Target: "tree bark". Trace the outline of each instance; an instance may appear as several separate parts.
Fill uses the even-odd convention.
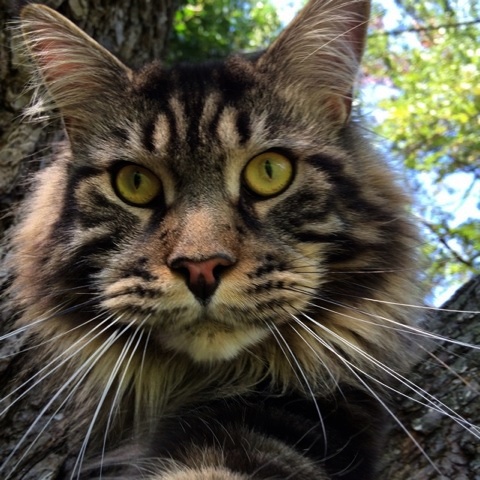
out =
[[[0,235],[5,235],[15,220],[15,206],[22,198],[26,188],[23,180],[28,173],[42,167],[48,159],[50,147],[59,137],[59,125],[41,125],[22,122],[19,115],[29,100],[24,88],[29,75],[12,47],[11,31],[6,28],[7,22],[14,18],[14,13],[5,0],[0,0]],[[51,0],[48,4],[64,14],[130,66],[138,66],[165,53],[166,41],[178,0],[165,0],[161,2],[121,0],[112,3],[107,0]],[[480,443],[466,427],[401,395],[392,399],[393,409],[412,437],[427,450],[432,462],[442,470],[446,478],[459,480],[480,479]],[[479,350],[456,344],[434,341],[409,378],[443,402],[451,406],[474,424],[480,424],[479,378],[480,360]],[[70,432],[72,419],[67,412],[53,416],[52,422],[24,458],[16,455],[12,463],[20,462],[22,468],[11,479],[63,478],[62,469],[70,451],[77,449],[81,440]],[[463,312],[440,312],[432,314],[426,323],[426,329],[459,342],[480,345],[480,317],[477,313],[480,309],[480,277],[463,287],[445,307]],[[425,480],[442,478],[401,428],[396,426],[392,431],[385,449],[384,467],[378,478],[394,480]],[[41,411],[46,398],[38,398],[31,391],[0,422],[0,466]],[[21,335],[0,340],[0,413],[9,399],[5,399],[7,382],[16,374],[29,375],[35,362],[34,354],[23,346]],[[7,315],[0,320],[0,336],[12,329],[13,318]],[[0,268],[0,286],[4,289],[8,282],[5,271]],[[42,425],[37,425],[33,435],[41,433]],[[0,255],[5,256],[7,248],[4,243]]]
[[[419,399],[419,395],[414,395],[406,388],[401,390],[406,396],[397,395],[392,401],[399,420],[411,436],[411,439],[397,423],[390,433],[385,450],[384,465],[379,478],[393,480],[437,480],[441,478],[454,480],[480,480],[480,311],[480,275],[461,287],[443,307],[444,311],[432,311],[425,322],[424,329],[437,335],[457,342],[433,340],[412,370],[409,379],[434,396],[438,405],[442,403],[459,413],[466,421],[455,422],[445,414],[420,405],[411,398]],[[414,440],[425,449],[424,455],[415,444]],[[433,464],[442,472],[442,477]],[[473,348],[467,345],[478,346]]]

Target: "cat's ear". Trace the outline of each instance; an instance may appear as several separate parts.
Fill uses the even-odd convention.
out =
[[[280,89],[283,94],[296,103],[301,102],[302,108],[313,109],[320,115],[325,115],[330,121],[342,125],[348,121],[352,105],[352,95],[364,48],[370,10],[370,0],[311,0],[259,60],[258,67],[271,77],[272,85]]]
[[[38,74],[37,82],[45,87],[54,105],[60,112],[68,130],[80,129],[92,121],[93,105],[105,102],[119,91],[115,88],[127,83],[131,75],[131,71],[115,57],[67,19],[55,11],[43,5],[30,4],[22,9],[20,23],[21,39],[26,49],[26,53],[32,60]],[[35,100],[30,113],[41,114],[52,110],[52,105],[41,96]]]

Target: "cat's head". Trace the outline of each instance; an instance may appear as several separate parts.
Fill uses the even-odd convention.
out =
[[[43,319],[38,329],[56,336],[61,331],[118,332],[114,342],[128,342],[130,332],[144,332],[151,348],[188,356],[196,362],[222,362],[246,356],[259,359],[266,369],[275,370],[279,358],[293,372],[291,357],[315,378],[321,372],[335,381],[355,364],[360,368],[378,370],[368,357],[401,359],[403,352],[393,353],[400,338],[395,323],[408,324],[409,318],[399,303],[409,303],[412,289],[415,235],[406,210],[407,201],[386,165],[369,146],[352,115],[352,94],[364,45],[369,1],[313,1],[264,53],[254,57],[233,56],[222,62],[166,68],[156,63],[134,72],[61,16],[44,6],[28,6],[23,10],[22,27],[24,41],[46,95],[31,108],[38,113],[56,105],[65,126],[69,143],[52,163],[36,177],[33,193],[14,239],[15,279],[12,290],[23,307],[23,324]]]

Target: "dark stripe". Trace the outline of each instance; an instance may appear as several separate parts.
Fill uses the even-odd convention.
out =
[[[379,247],[376,245],[368,245],[358,241],[350,236],[343,234],[320,234],[313,232],[300,232],[302,231],[294,233],[296,239],[301,242],[310,243],[329,244],[329,246],[326,250],[326,263],[330,264],[349,261],[353,260],[360,255],[364,255],[366,251],[370,251]]]
[[[71,164],[67,168],[68,179],[68,183],[67,194],[75,191],[76,186],[82,181],[89,178],[103,174],[104,170],[100,168],[91,166],[78,166]]]
[[[227,60],[227,62],[217,67],[218,73],[218,86],[222,93],[225,103],[229,105],[237,106],[242,103],[245,99],[247,92],[255,85],[255,81],[252,75],[249,63],[239,57],[232,57]]]
[[[178,134],[178,126],[176,117],[171,107],[167,105],[163,111],[165,115],[169,126],[170,133],[169,138],[169,142],[167,148],[168,154],[173,161],[170,164],[171,168],[173,168],[173,173],[175,173],[181,177],[181,174],[174,169],[175,165],[175,160],[177,159],[178,151],[178,144],[177,140]]]
[[[344,172],[344,167],[342,161],[327,156],[317,155],[307,157],[306,161],[318,169],[326,173],[334,185],[334,192],[331,193],[335,197],[351,210],[361,214],[370,221],[387,222],[391,221],[394,216],[389,209],[388,203],[383,206],[375,205],[362,198],[362,188],[355,180],[346,176]]]
[[[311,164],[313,167],[326,173],[334,179],[338,179],[340,175],[344,175],[344,168],[343,161],[326,155],[317,154],[305,158],[306,162]]]
[[[310,225],[313,223],[318,223],[325,217],[325,213],[317,211],[301,211],[297,208],[297,216],[293,216],[293,211],[290,216],[279,217],[283,219],[283,225],[285,229],[292,230],[292,226],[295,232],[302,227]]]
[[[204,86],[201,82],[198,82],[194,91],[190,91],[189,89],[185,90],[181,98],[182,103],[184,106],[186,120],[187,124],[186,139],[187,145],[192,153],[198,149],[200,141],[200,125],[205,105],[205,98],[206,94]],[[203,158],[200,155],[198,159]]]
[[[371,297],[373,293],[385,286],[385,274],[379,273],[337,273],[337,269],[333,269],[334,274],[332,276],[333,280],[321,288],[322,297],[330,299],[327,301],[316,300],[319,310],[323,307],[330,309],[335,309],[339,305],[350,305],[354,312],[355,305],[359,305],[361,310],[365,302],[364,297]]]
[[[69,284],[77,286],[88,286],[93,276],[102,270],[103,266],[103,262],[100,256],[105,255],[117,250],[117,231],[112,233],[93,240],[75,249],[73,255],[65,261],[63,265],[58,267],[56,275],[65,279]]]
[[[162,223],[165,216],[166,210],[166,206],[163,197],[159,197],[154,204],[150,206],[151,211],[151,215],[147,224],[144,230],[146,235],[154,235],[158,233],[158,230]],[[166,232],[161,234],[164,238],[169,234]]]
[[[238,134],[240,138],[240,144],[243,145],[251,138],[251,130],[250,117],[248,113],[244,111],[239,111],[237,115],[236,122],[236,127]]]
[[[133,83],[133,94],[138,94],[146,100],[144,108],[150,110],[153,101],[158,105],[162,106],[166,105],[171,94],[172,87],[172,79],[159,63],[154,62],[144,67],[136,76]]]
[[[127,294],[131,294],[142,298],[159,298],[163,293],[161,289],[148,288],[141,285],[137,285],[135,286],[130,288],[123,293]]]
[[[110,223],[123,227],[122,230],[129,230],[138,223],[137,218],[120,205],[110,201],[100,192],[95,189],[89,193],[88,203],[80,205],[76,208],[76,217],[79,221],[79,225],[85,229],[92,228]]]
[[[260,231],[262,228],[262,222],[260,222],[256,216],[254,211],[251,206],[251,202],[247,202],[245,199],[245,195],[242,195],[238,204],[238,212],[244,223],[250,230],[256,231]]]
[[[57,221],[53,230],[59,235],[64,231],[68,230],[74,222],[77,217],[78,212],[75,194],[79,183],[87,179],[103,174],[105,170],[90,166],[77,166],[72,164],[67,167],[68,179],[64,194],[62,211],[58,221]]]
[[[319,170],[323,172],[327,175],[334,185],[336,190],[336,195],[343,200],[356,201],[360,195],[360,189],[356,181],[346,176],[344,172],[344,166],[341,160],[323,155],[314,155],[306,158],[306,161]]]
[[[122,144],[126,144],[127,143],[129,139],[129,135],[127,130],[123,128],[119,127],[116,127],[111,130],[111,136],[112,136],[118,139]]]
[[[209,133],[213,136],[218,136],[218,127],[219,121],[223,113],[225,108],[224,105],[218,105],[218,106],[217,110],[210,123],[208,127]]]
[[[286,267],[284,263],[279,260],[275,259],[266,259],[266,261],[256,268],[254,272],[248,274],[248,278],[257,278],[262,276],[266,274],[269,274],[275,271],[285,271]]]
[[[282,280],[268,280],[261,283],[252,285],[247,288],[246,292],[253,295],[261,293],[266,291],[271,292],[273,297],[273,291],[277,290],[281,290],[285,288],[285,282]],[[274,299],[262,302],[255,303],[255,308],[260,311],[265,310],[275,310],[275,307],[277,307],[283,303],[281,298],[274,298]]]
[[[155,146],[153,137],[155,129],[155,119],[151,119],[145,123],[143,127],[142,133],[143,133],[142,137],[143,145],[147,151],[151,152],[155,152]]]
[[[149,261],[147,257],[142,257],[135,260],[135,261],[131,266],[127,266],[123,274],[123,278],[138,277],[148,282],[154,281],[158,279],[158,277],[150,272],[147,267]]]
[[[355,241],[349,237],[345,235],[339,234],[323,234],[310,231],[295,231],[295,236],[299,241],[308,243],[312,242],[319,243],[330,243],[336,245],[336,246],[345,245],[351,242],[353,243]]]

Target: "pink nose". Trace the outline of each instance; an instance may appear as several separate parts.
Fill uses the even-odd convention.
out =
[[[173,260],[170,264],[170,268],[179,272],[185,277],[186,283],[189,289],[200,302],[206,304],[215,292],[220,282],[221,273],[227,268],[233,265],[235,261],[229,257],[224,255],[219,255],[205,260],[197,261],[186,258],[181,258]]]

